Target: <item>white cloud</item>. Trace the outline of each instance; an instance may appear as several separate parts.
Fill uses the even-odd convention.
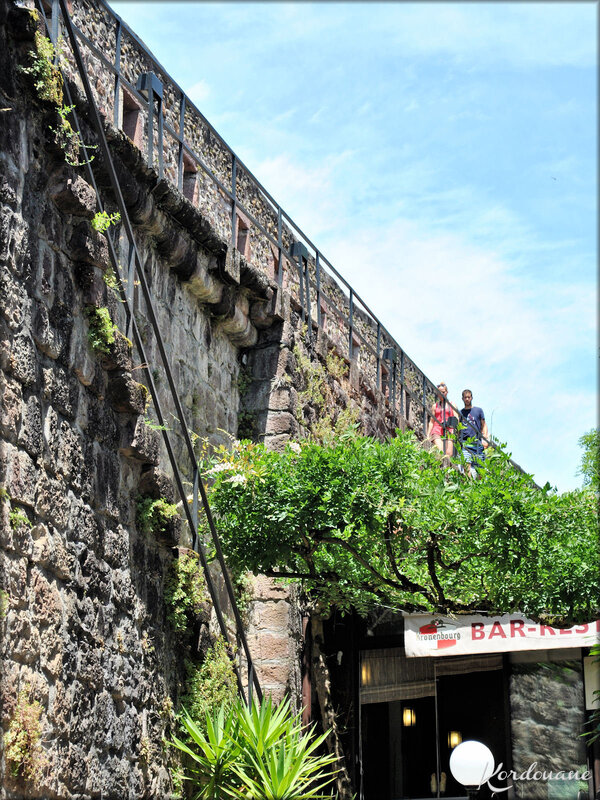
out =
[[[211,95],[211,89],[208,83],[204,80],[200,80],[188,88],[183,90],[196,105],[198,105],[205,101]]]

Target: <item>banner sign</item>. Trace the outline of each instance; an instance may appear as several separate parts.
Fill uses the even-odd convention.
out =
[[[456,655],[468,655],[529,650],[541,650],[582,647],[590,647],[600,641],[600,620],[562,629],[534,622],[521,615],[510,614],[494,617],[460,615],[454,618],[435,615],[416,614],[405,616],[405,652],[408,657]]]

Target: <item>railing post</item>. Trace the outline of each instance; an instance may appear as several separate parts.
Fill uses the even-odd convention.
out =
[[[127,270],[126,297],[128,306],[132,309],[132,314],[128,317],[126,325],[126,334],[129,339],[132,327],[132,318],[134,311],[135,279],[135,249],[132,242],[130,242],[129,246]]]
[[[353,357],[353,295],[353,291],[350,287],[349,300],[349,360],[351,361]]]
[[[231,240],[233,249],[237,246],[236,235],[237,200],[236,194],[237,182],[237,157],[232,152],[232,177],[231,181],[232,201],[231,223],[232,227]]]
[[[120,67],[121,57],[121,48],[122,26],[120,17],[117,21],[116,30],[115,55],[114,65],[115,69],[115,80],[113,102],[113,120],[116,128],[121,128],[122,125],[120,99],[121,65]]]
[[[405,378],[405,361],[404,352],[405,351],[401,350],[400,355],[400,413],[404,419],[406,417],[406,413],[404,399],[405,394],[404,390]]]
[[[377,335],[376,358],[376,386],[379,391],[381,384],[381,325],[379,321],[377,321]]]
[[[427,405],[426,396],[427,380],[425,375],[423,373],[422,382],[422,394],[423,416],[423,437],[425,437],[427,428]]]
[[[52,9],[51,13],[52,17],[51,22],[51,40],[55,48],[54,63],[58,64],[60,54],[58,53],[59,33],[59,15],[60,9],[58,0],[52,0]]]
[[[277,208],[278,215],[277,216],[277,230],[278,252],[278,267],[277,278],[278,286],[282,288],[283,276],[283,268],[282,245],[282,213],[281,208],[279,205]]]
[[[304,273],[306,288],[306,301],[307,313],[308,335],[308,341],[312,343],[312,318],[310,294],[309,258],[308,257],[304,261]]]
[[[317,306],[317,324],[319,329],[323,328],[322,327],[322,321],[321,298],[321,280],[320,257],[319,251],[317,249],[316,254],[315,266],[316,268],[316,284]]]
[[[163,87],[162,83],[154,72],[147,72],[139,76],[136,88],[147,100],[148,106],[148,124],[147,128],[148,138],[148,167],[154,168],[154,116],[155,112],[154,107],[155,99],[158,103],[158,146],[159,178],[162,178],[163,172],[163,114],[162,109]]]
[[[179,127],[178,154],[178,187],[181,192],[183,189],[183,184],[184,164],[183,160],[184,150],[184,131],[185,119],[186,95],[182,92],[180,104]]]

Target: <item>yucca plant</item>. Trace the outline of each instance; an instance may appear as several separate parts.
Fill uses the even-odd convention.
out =
[[[194,788],[193,800],[212,800],[218,798],[238,780],[232,769],[233,764],[240,756],[238,742],[238,725],[236,715],[222,706],[214,714],[206,713],[205,732],[200,728],[184,708],[180,715],[180,720],[189,737],[187,742],[175,737],[169,743],[187,755],[184,771],[184,780],[189,781]]]
[[[276,707],[268,699],[248,709],[240,699],[226,712],[223,708],[206,716],[206,735],[184,710],[181,715],[181,721],[189,736],[188,743],[176,738],[170,743],[188,755],[183,777],[194,786],[194,800],[220,800],[224,798],[244,798],[248,800],[315,800],[328,796],[323,791],[334,781],[335,771],[331,768],[335,757],[315,754],[328,735],[315,736],[313,730],[303,731],[300,715],[293,715],[288,699]]]

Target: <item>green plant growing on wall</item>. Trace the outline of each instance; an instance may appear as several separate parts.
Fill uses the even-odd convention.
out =
[[[17,698],[15,710],[4,738],[5,757],[8,769],[13,778],[25,780],[34,784],[41,778],[43,771],[47,764],[47,760],[41,746],[42,730],[41,717],[43,708],[39,702],[30,700],[30,688],[27,687],[20,692]]]
[[[67,164],[75,167],[82,166],[92,161],[95,157],[93,154],[88,157],[87,150],[97,150],[97,145],[84,145],[81,135],[78,131],[74,131],[68,119],[68,115],[74,110],[75,105],[67,106],[57,106],[57,112],[60,118],[60,124],[58,128],[49,126],[50,130],[55,134],[55,140],[62,150]],[[85,157],[82,161],[79,157],[79,153],[83,149]]]
[[[211,714],[220,707],[230,708],[237,697],[237,680],[222,637],[218,637],[211,648],[207,652],[202,665],[190,659],[185,660],[185,669],[186,677],[185,684],[186,690],[181,699],[181,706],[185,707],[190,717],[200,729],[204,729],[206,722],[206,714]]]
[[[208,600],[205,583],[200,568],[198,555],[191,550],[180,554],[172,563],[165,584],[165,600],[168,609],[167,618],[178,633],[185,634],[194,624]]]
[[[88,306],[85,312],[89,321],[88,341],[92,349],[97,352],[108,354],[115,341],[115,337],[118,330],[117,326],[113,323],[108,308],[104,307],[97,308],[92,306]]]
[[[171,520],[179,515],[176,504],[170,503],[164,498],[155,499],[149,498],[139,498],[137,502],[137,511],[136,518],[138,526],[143,533],[157,533],[166,531],[168,525]]]
[[[103,273],[103,281],[107,287],[114,290],[118,290],[119,286],[116,274],[112,266],[109,266]]]
[[[58,107],[62,107],[63,101],[63,80],[59,69],[54,63],[56,51],[52,42],[37,30],[34,37],[35,50],[29,51],[30,65],[18,67],[20,72],[31,77],[36,93],[41,100],[53,103]]]
[[[32,527],[32,524],[28,517],[19,509],[12,509],[9,513],[9,517],[11,528],[16,531],[19,527],[24,526],[30,528]]]
[[[304,388],[298,392],[298,400],[295,410],[295,417],[299,424],[308,429],[310,438],[314,441],[321,443],[332,442],[349,430],[357,428],[360,414],[359,409],[349,406],[338,411],[334,417],[331,412],[337,405],[327,376],[339,381],[347,374],[347,366],[344,359],[338,357],[330,350],[324,367],[319,361],[313,360],[296,345],[293,351],[296,361],[298,371],[301,375]],[[305,411],[310,406],[314,412],[314,418],[308,420],[305,416]]]
[[[256,432],[256,423],[257,421],[256,412],[241,410],[238,415],[238,437],[241,439],[252,439]]]
[[[0,621],[2,621],[5,617],[10,604],[10,597],[7,591],[0,589]]]
[[[121,216],[119,212],[109,214],[105,211],[98,211],[94,216],[91,221],[92,228],[98,232],[105,233],[111,226],[116,224],[121,220]]]

